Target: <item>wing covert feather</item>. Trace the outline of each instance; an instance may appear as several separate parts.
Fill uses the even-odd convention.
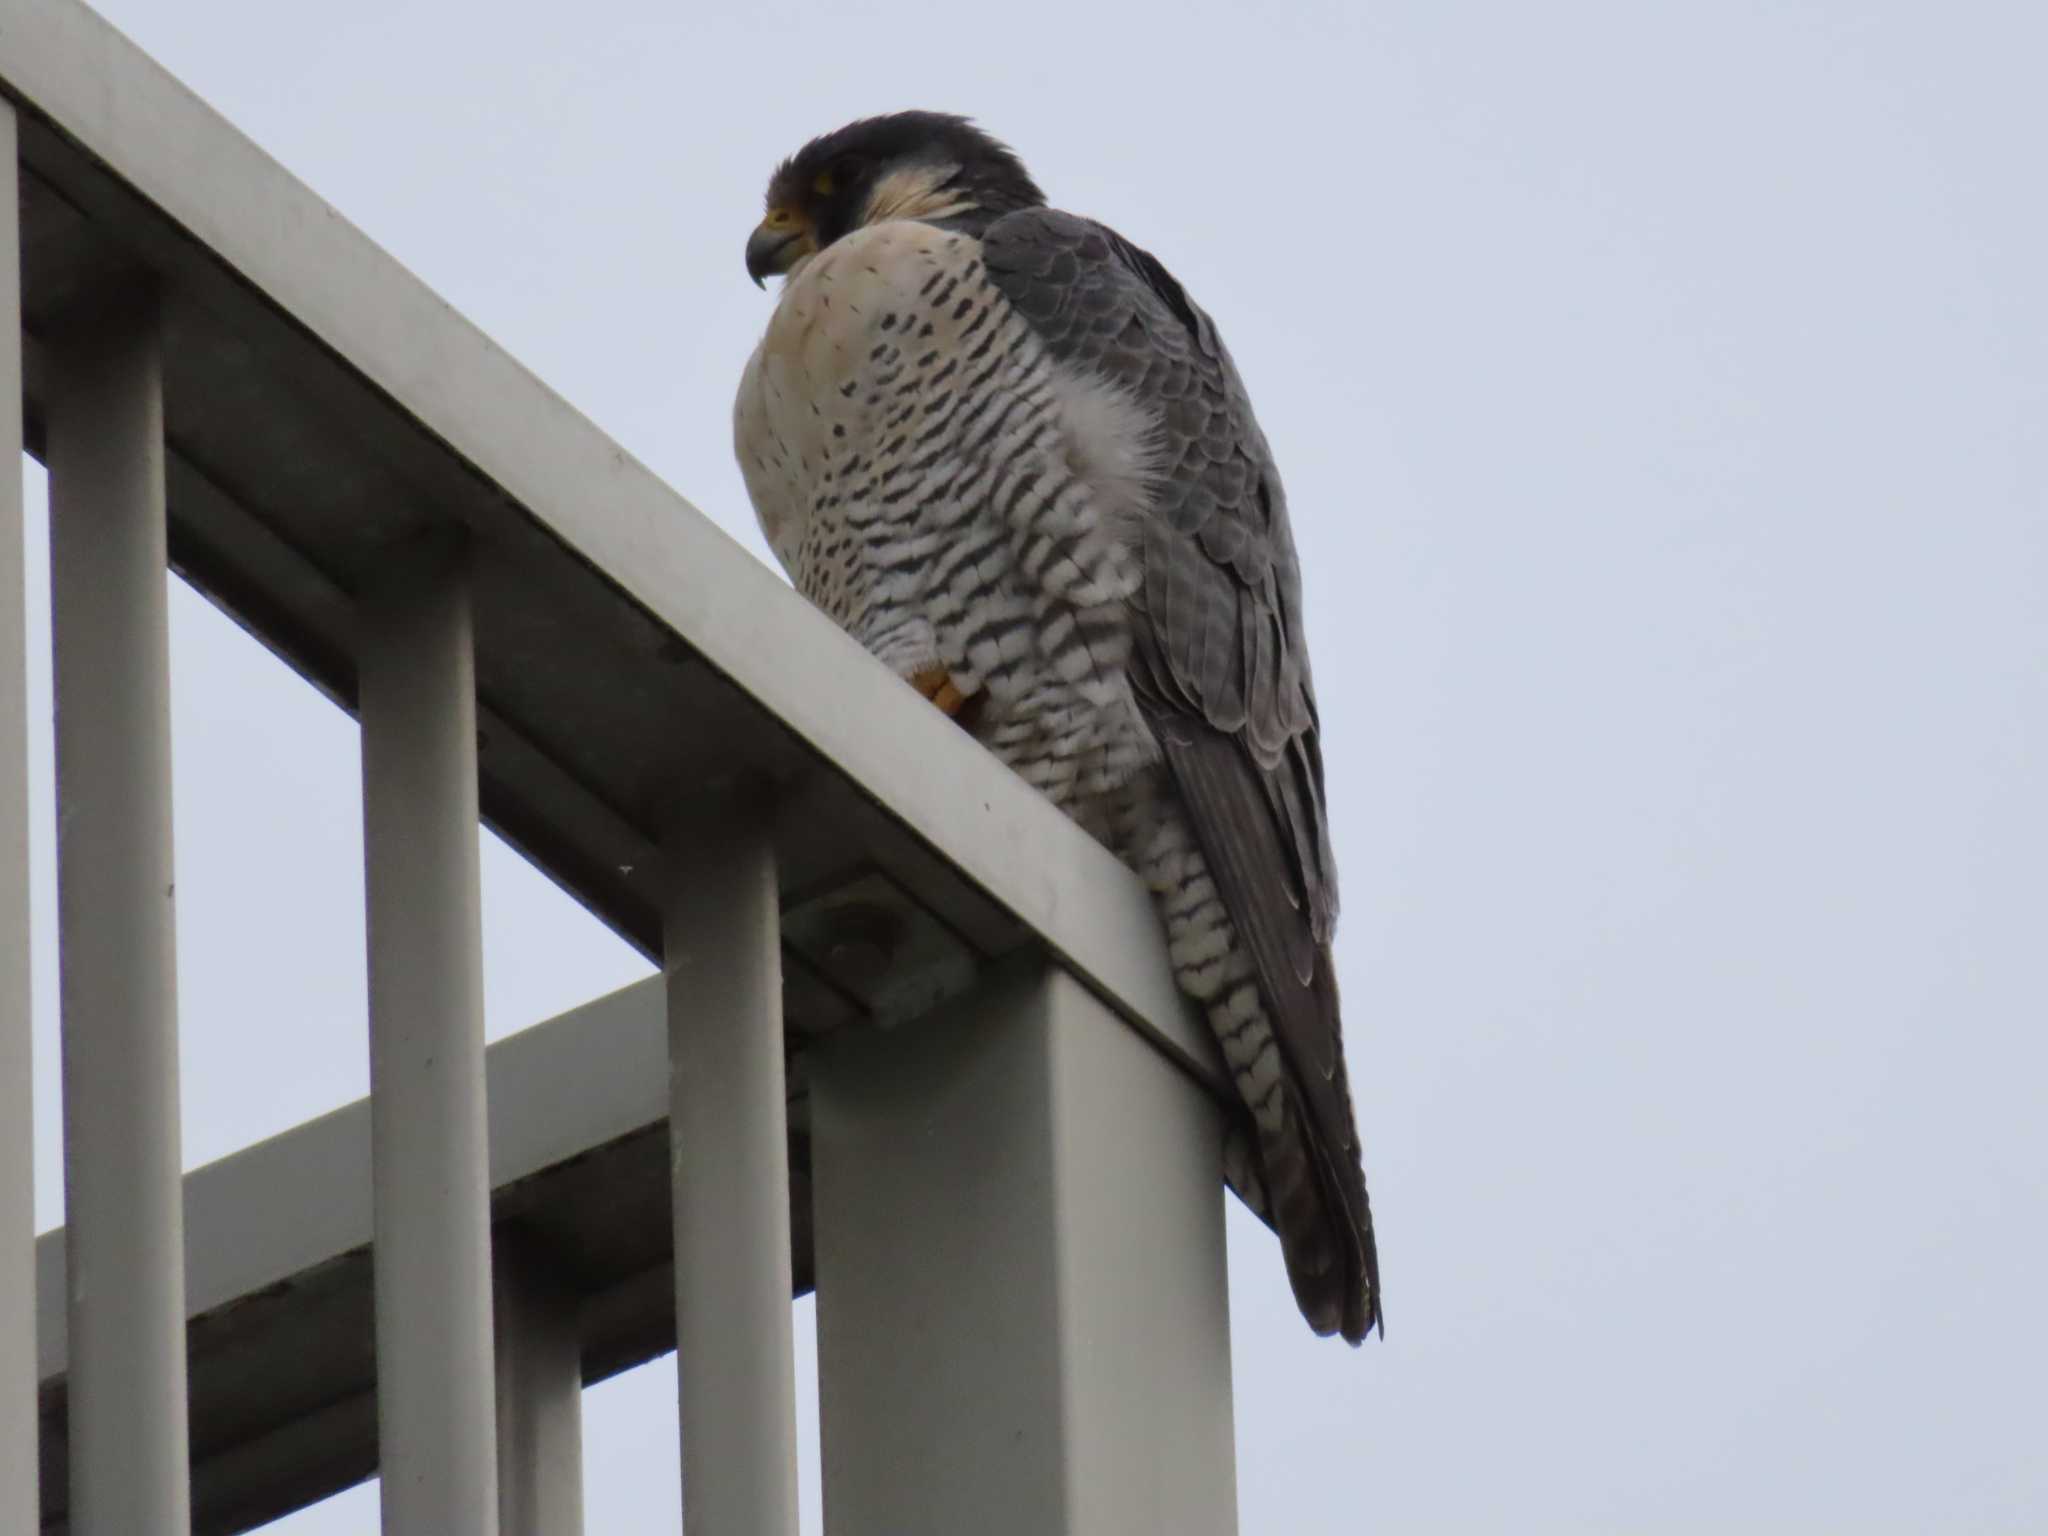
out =
[[[983,235],[983,260],[992,279],[1059,360],[1123,387],[1158,419],[1156,496],[1141,530],[1143,582],[1133,600],[1133,682],[1231,917],[1253,957],[1279,1044],[1308,1119],[1327,1183],[1348,1208],[1357,1259],[1370,1279],[1369,1306],[1377,1316],[1378,1283],[1329,950],[1338,904],[1311,677],[1301,622],[1299,573],[1278,471],[1237,371],[1212,322],[1157,260],[1099,224],[1053,210],[1031,209],[998,219]]]
[[[992,279],[1058,358],[1123,386],[1160,417],[1157,509],[1142,529],[1144,582],[1135,603],[1152,707],[1194,717],[1237,739],[1264,778],[1322,777],[1311,678],[1300,617],[1300,584],[1279,476],[1241,380],[1212,323],[1157,260],[1099,224],[1057,211],[1036,208],[997,219],[983,237],[983,258]],[[1329,940],[1338,904],[1334,866],[1321,796],[1274,784],[1260,797],[1284,827],[1281,887],[1301,902],[1317,942]]]

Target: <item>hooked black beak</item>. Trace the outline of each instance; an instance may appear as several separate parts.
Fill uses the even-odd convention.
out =
[[[750,236],[746,248],[747,272],[758,287],[765,287],[765,276],[786,274],[799,259],[815,250],[815,243],[807,224],[785,209],[772,210]]]

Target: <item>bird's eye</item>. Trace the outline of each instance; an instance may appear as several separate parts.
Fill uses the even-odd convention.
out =
[[[835,179],[832,171],[821,171],[814,179],[813,184],[814,193],[821,197],[831,197],[835,190]]]

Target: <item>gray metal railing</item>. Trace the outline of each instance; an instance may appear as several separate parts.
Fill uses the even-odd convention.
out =
[[[1235,1520],[1214,1050],[1172,987],[1151,902],[1131,874],[75,0],[0,0],[0,267],[0,422],[50,468],[67,1227],[35,1240],[30,1196],[24,667],[20,485],[0,497],[0,1534],[238,1532],[381,1471],[386,1530],[564,1536],[581,1524],[580,1387],[674,1345],[678,1352],[684,1523],[691,1535],[796,1529],[790,1293],[817,1286],[826,1519],[831,1533],[1229,1532]],[[180,1177],[164,585],[167,562],[362,722],[372,1098]],[[478,916],[479,817],[653,959],[665,977],[484,1049]]]
[[[33,1101],[30,1062],[31,1023],[27,669],[22,476],[0,472],[0,1536],[20,1536],[36,1528],[37,1508],[36,1278],[33,1244]],[[22,379],[16,120],[12,108],[0,112],[0,463],[19,465],[21,455]]]

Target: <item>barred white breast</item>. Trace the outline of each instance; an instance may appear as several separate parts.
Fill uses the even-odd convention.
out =
[[[964,695],[981,697],[975,733],[1012,768],[1062,806],[1108,793],[1157,756],[1124,672],[1130,646],[1127,602],[1140,577],[1130,538],[1148,495],[1146,416],[1116,390],[1059,366],[986,275],[977,239],[906,219],[865,226],[795,269],[742,380],[735,407],[735,446],[764,534],[799,589],[903,677],[941,666]]]

